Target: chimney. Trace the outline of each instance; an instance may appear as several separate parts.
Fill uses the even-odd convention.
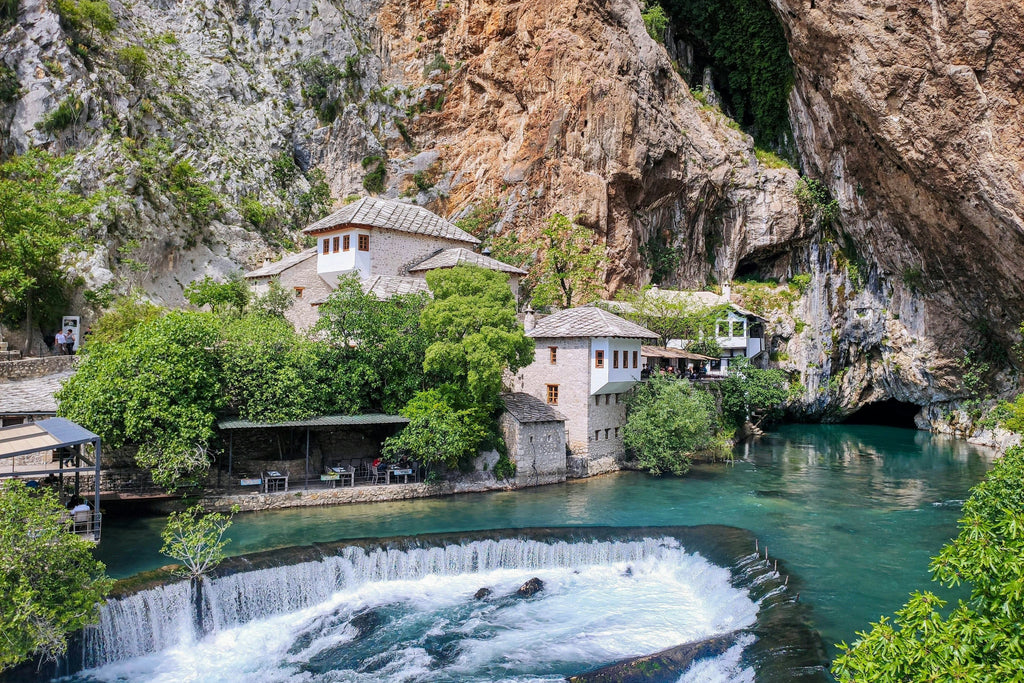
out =
[[[264,257],[263,262],[263,267],[268,267],[271,263],[271,259],[268,257]]]
[[[536,327],[536,321],[534,311],[529,303],[524,311],[524,332],[530,332]]]
[[[491,254],[491,250],[489,246],[485,246],[481,252],[482,255],[487,256],[489,257]]]
[[[731,300],[731,282],[727,282],[722,285],[722,296],[727,300]]]

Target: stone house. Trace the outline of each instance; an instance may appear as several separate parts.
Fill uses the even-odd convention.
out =
[[[501,395],[506,410],[499,416],[499,423],[508,451],[509,458],[516,464],[516,486],[531,486],[566,481],[566,418],[552,406],[537,398],[525,393],[509,393]]]
[[[554,407],[566,417],[566,438],[569,451],[569,473],[574,476],[585,476],[618,469],[617,459],[624,454],[622,430],[625,420],[624,394],[641,379],[641,343],[658,337],[655,333],[602,309],[589,306],[559,311],[534,323],[532,312],[527,314],[524,326],[526,335],[535,341],[535,360],[518,372],[511,383],[515,391],[527,393]]]
[[[255,294],[263,293],[275,277],[286,289],[295,292],[296,303],[285,316],[301,329],[311,327],[317,319],[317,306],[324,302],[337,285],[338,277],[357,273],[365,290],[383,298],[405,293],[428,291],[424,276],[428,271],[468,263],[507,273],[513,293],[518,295],[519,281],[526,272],[472,250],[481,243],[478,239],[437,215],[422,207],[394,200],[365,197],[304,228],[303,233],[316,239],[316,246],[244,274]]]

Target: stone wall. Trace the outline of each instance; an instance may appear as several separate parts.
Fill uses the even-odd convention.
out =
[[[612,394],[599,394],[589,398],[589,405],[588,435],[591,440],[588,449],[588,456],[592,458],[609,457],[618,457],[624,453],[624,447],[622,437],[622,428],[625,424],[626,412],[625,404],[620,393]]]
[[[471,248],[474,246],[465,242],[383,229],[374,229],[370,235],[371,277],[380,275],[387,276],[410,276],[408,268],[421,262],[439,250],[457,247]],[[416,275],[422,277],[422,273]]]
[[[498,420],[504,437],[510,458],[516,465],[516,474],[515,481],[518,486],[530,486],[564,481],[566,476],[565,424],[561,421],[521,423],[508,412],[504,412]]]
[[[10,361],[0,361],[0,383],[7,381],[13,381],[36,378],[73,369],[77,356],[49,356],[51,357],[32,358]]]

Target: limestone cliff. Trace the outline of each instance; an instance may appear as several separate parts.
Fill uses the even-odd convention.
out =
[[[808,392],[794,409],[810,416],[842,416],[864,403],[890,397],[923,405],[964,397],[957,359],[986,340],[1006,349],[1024,312],[1020,264],[1024,245],[1020,93],[1021,9],[999,1],[871,4],[860,0],[772,0],[796,66],[790,120],[805,172],[824,181],[838,202],[841,216],[826,230],[794,197],[798,171],[759,164],[751,139],[716,108],[694,98],[677,61],[687,46],[669,40],[670,52],[647,34],[637,0],[346,0],[200,0],[179,4],[150,0],[110,0],[117,29],[85,47],[43,0],[22,0],[17,21],[0,36],[4,63],[17,74],[18,94],[0,106],[3,154],[36,147],[75,154],[84,188],[115,190],[97,221],[92,251],[69,255],[89,291],[123,291],[137,285],[169,304],[180,301],[182,287],[197,276],[248,267],[290,242],[303,222],[334,203],[370,190],[415,201],[456,220],[483,203],[498,207],[490,232],[530,234],[555,211],[576,217],[609,247],[608,291],[657,278],[667,285],[697,286],[750,271],[785,279],[802,272],[813,275],[804,295],[774,316],[776,360],[803,378]],[[62,104],[75,114],[64,127],[49,125]]]

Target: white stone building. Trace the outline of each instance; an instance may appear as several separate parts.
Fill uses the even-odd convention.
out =
[[[431,270],[453,267],[460,264],[471,264],[507,273],[513,293],[518,295],[519,281],[526,272],[474,251],[481,241],[446,220],[422,207],[394,200],[365,197],[304,228],[303,233],[316,238],[317,246],[245,274],[255,294],[265,292],[271,280],[277,278],[285,288],[294,292],[297,301],[286,315],[298,328],[308,328],[317,320],[316,308],[336,288],[339,276],[355,273],[362,280],[365,290],[383,298],[403,293],[428,291],[424,275]]]
[[[568,465],[572,476],[585,476],[618,469],[616,459],[624,453],[622,429],[626,417],[623,396],[641,377],[641,345],[644,340],[656,339],[657,334],[602,309],[591,307],[581,307],[561,311],[543,318],[534,325],[531,314],[527,315],[525,326],[527,336],[535,341],[535,358],[533,363],[519,371],[512,381],[514,390],[529,394],[557,408],[566,418],[566,441],[571,454]]]

